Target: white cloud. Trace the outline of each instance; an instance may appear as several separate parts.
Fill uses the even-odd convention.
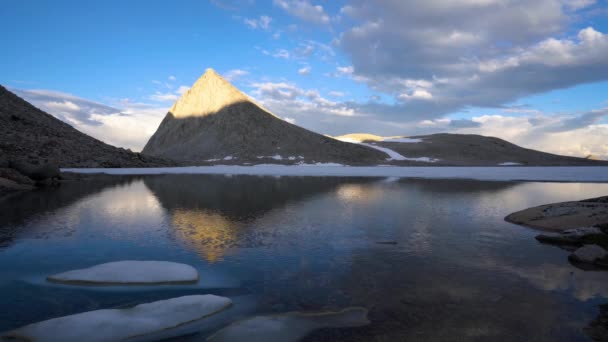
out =
[[[286,11],[290,14],[304,21],[316,24],[322,24],[324,25],[330,23],[330,18],[321,5],[313,5],[307,0],[274,0],[274,4],[279,7]]]
[[[170,92],[164,93],[156,91],[155,94],[150,95],[148,98],[151,100],[159,102],[173,102],[178,100],[179,96],[174,93]]]
[[[345,95],[345,93],[344,92],[336,91],[331,91],[327,94],[330,96],[335,97],[344,97]]]
[[[408,93],[403,93],[398,96],[400,99],[407,100],[431,100],[433,97],[431,93],[427,90],[423,89],[416,89]]]
[[[176,91],[176,94],[182,95],[187,92],[190,88],[189,86],[181,85],[181,87],[180,85]]]
[[[42,110],[73,126],[80,131],[92,136],[111,145],[127,148],[137,151],[141,150],[149,138],[154,132],[167,112],[169,108],[152,106],[140,103],[134,103],[126,99],[120,100],[117,104],[120,109],[61,92],[44,90],[22,90],[10,89],[18,95]]]
[[[283,119],[287,122],[293,124],[297,123],[296,122],[296,120],[292,118],[284,117]]]
[[[563,0],[563,3],[568,9],[573,10],[579,10],[594,5],[596,2],[596,0]]]
[[[298,74],[303,75],[309,75],[311,72],[311,67],[307,65],[303,67],[298,70]]]
[[[168,80],[171,81],[176,81],[176,77],[172,75],[168,77]]]
[[[278,49],[273,52],[270,52],[266,50],[261,50],[263,54],[271,56],[275,58],[289,59],[290,58],[290,54],[288,50],[284,49]]]
[[[224,74],[224,78],[229,81],[233,81],[241,77],[249,74],[249,72],[245,70],[237,69],[233,69],[231,70],[230,70]]]
[[[257,29],[259,28],[263,30],[267,30],[270,29],[270,23],[272,22],[272,18],[268,16],[263,15],[258,18],[244,18],[243,21],[249,28],[253,29]]]
[[[53,109],[61,111],[75,111],[80,110],[80,107],[74,103],[70,101],[65,100],[60,102],[58,101],[50,101],[46,103],[46,106]]]

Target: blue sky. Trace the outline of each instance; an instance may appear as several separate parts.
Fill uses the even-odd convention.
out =
[[[409,135],[444,132],[496,135],[528,147],[572,155],[597,154],[608,158],[608,4],[603,0],[456,0],[448,3],[438,0],[418,1],[306,0],[162,1],[4,1],[0,17],[4,50],[0,56],[0,83],[45,110],[89,134],[116,145],[140,150],[175,99],[210,66],[279,116],[320,133],[337,134],[368,132],[383,135]]]

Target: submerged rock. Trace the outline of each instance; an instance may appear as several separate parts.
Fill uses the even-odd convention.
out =
[[[174,298],[138,305],[133,308],[96,310],[52,319],[28,325],[10,332],[0,337],[20,340],[57,342],[78,341],[96,342],[107,341],[121,341],[151,335],[169,330],[178,326],[210,316],[227,308],[232,304],[231,299],[212,295],[194,295]],[[153,340],[152,335],[149,340]]]
[[[210,342],[235,341],[262,342],[270,341],[277,342],[293,342],[298,341],[313,331],[318,329],[332,327],[336,328],[343,327],[352,327],[363,326],[369,324],[367,316],[368,310],[364,308],[353,307],[337,312],[307,313],[293,312],[275,315],[257,316],[235,322],[225,328],[220,330],[206,340]]]
[[[572,253],[569,257],[570,260],[577,262],[596,264],[608,261],[608,251],[601,247],[597,245],[585,245]]]
[[[599,307],[599,314],[595,320],[591,322],[585,330],[590,337],[595,341],[608,341],[608,304],[604,304]]]
[[[198,281],[199,277],[198,271],[191,266],[179,263],[164,261],[139,261],[127,260],[101,264],[88,268],[69,271],[57,274],[47,277],[48,281],[70,284],[82,284],[131,285],[176,284],[183,284],[194,283]]]

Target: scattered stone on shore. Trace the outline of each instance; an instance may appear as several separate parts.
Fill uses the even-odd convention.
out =
[[[197,270],[191,266],[179,263],[164,261],[139,261],[127,260],[106,263],[93,266],[88,268],[69,271],[57,274],[47,277],[48,281],[67,284],[86,285],[94,285],[98,284],[109,285],[144,285],[167,284],[190,284],[195,283],[199,280],[199,275]]]
[[[569,257],[570,261],[592,264],[598,266],[608,266],[608,253],[605,249],[600,246],[596,245],[586,245],[579,248],[572,253]]]
[[[105,309],[86,312],[52,319],[28,325],[9,332],[0,338],[31,341],[63,342],[68,341],[85,341],[92,342],[121,341],[139,337],[148,336],[153,340],[153,334],[166,332],[183,324],[199,320],[224,310],[231,306],[232,301],[228,298],[211,295],[191,295],[137,305],[131,308],[121,309]]]
[[[595,198],[578,201],[556,203],[538,206],[513,213],[504,218],[506,221],[544,230],[561,232],[566,229],[577,227],[590,227],[608,223],[608,196]]]
[[[210,342],[235,341],[264,342],[268,341],[279,342],[293,342],[298,341],[313,331],[318,329],[332,327],[336,328],[345,327],[356,327],[366,325],[370,323],[367,317],[368,310],[364,308],[354,307],[337,312],[306,313],[296,312],[274,315],[256,316],[232,323],[232,324],[220,330],[206,340]]]
[[[608,304],[604,304],[599,306],[599,314],[595,320],[591,322],[585,330],[590,337],[595,341],[608,341]]]

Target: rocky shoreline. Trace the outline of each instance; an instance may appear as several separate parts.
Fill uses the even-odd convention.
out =
[[[539,242],[556,246],[572,252],[567,258],[573,266],[586,270],[595,271],[603,271],[608,270],[608,196],[595,198],[578,201],[555,203],[525,209],[508,215],[504,219],[509,222],[545,231],[535,237]],[[585,330],[592,339],[598,341],[608,341],[608,303],[599,307],[599,315]]]

